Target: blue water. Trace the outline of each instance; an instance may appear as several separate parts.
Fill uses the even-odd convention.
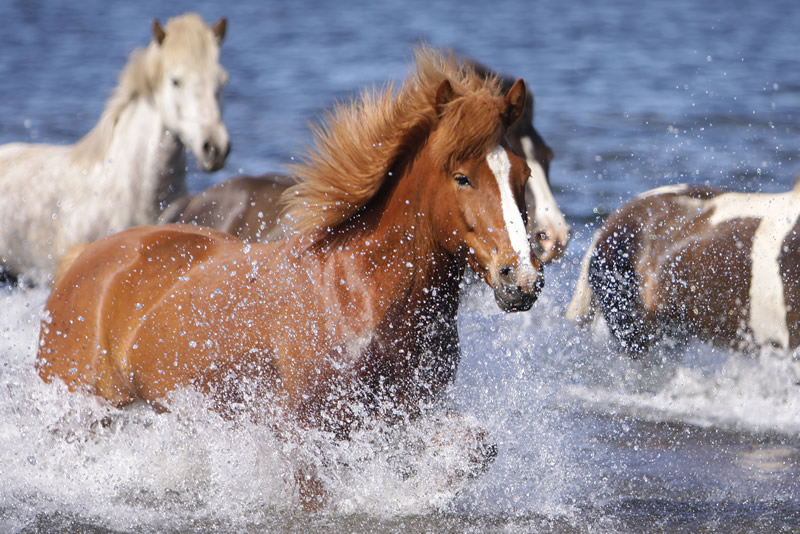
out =
[[[439,482],[445,455],[408,459],[417,475],[404,479],[368,435],[346,449],[332,444],[326,454],[346,459],[332,474],[333,502],[329,510],[309,516],[298,513],[291,496],[291,471],[267,429],[219,420],[190,395],[177,399],[172,413],[157,416],[144,407],[118,411],[40,383],[32,368],[44,291],[0,291],[0,531],[343,531],[771,532],[800,530],[800,355],[766,351],[753,358],[698,343],[660,347],[639,362],[621,356],[603,331],[581,332],[561,318],[592,230],[604,215],[635,194],[657,186],[688,181],[750,191],[789,190],[800,171],[800,75],[797,36],[800,14],[793,1],[562,2],[557,1],[461,2],[159,2],[35,2],[0,2],[0,143],[20,140],[71,144],[94,125],[130,51],[149,42],[151,22],[195,9],[210,23],[225,14],[230,21],[221,59],[231,76],[225,95],[225,119],[234,147],[224,171],[201,175],[190,161],[189,189],[198,190],[235,174],[279,171],[311,140],[307,126],[335,101],[347,98],[366,85],[405,78],[416,42],[452,47],[504,73],[524,77],[536,95],[536,126],[557,154],[550,173],[554,192],[575,233],[566,258],[546,271],[546,291],[529,314],[501,315],[484,287],[471,288],[460,319],[464,358],[450,401],[487,428],[498,441],[499,457],[488,473],[455,489]],[[101,430],[91,424],[108,412],[115,424]],[[425,426],[408,431],[412,437],[424,438]]]

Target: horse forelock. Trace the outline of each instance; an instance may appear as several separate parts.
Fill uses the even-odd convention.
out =
[[[485,88],[457,99],[448,104],[431,145],[431,150],[434,158],[442,163],[445,168],[453,168],[458,161],[484,157],[495,149],[501,142],[505,131],[501,118],[501,98],[493,95]]]
[[[160,46],[162,61],[167,64],[179,64],[189,69],[197,71],[203,71],[216,64],[219,58],[219,44],[211,28],[207,26],[201,17],[194,13],[188,13],[181,16],[170,19],[167,23],[164,30],[166,35]]]
[[[322,123],[312,127],[315,143],[302,157],[300,164],[290,166],[290,170],[298,179],[298,184],[288,190],[285,196],[286,210],[296,229],[302,233],[324,235],[325,231],[346,221],[370,201],[388,179],[398,179],[391,172],[398,161],[420,149],[433,133],[438,132],[431,144],[431,155],[445,165],[455,159],[486,155],[498,144],[503,134],[500,112],[502,101],[500,83],[496,77],[482,77],[467,65],[459,65],[453,54],[423,46],[415,51],[416,69],[398,89],[392,83],[366,90],[351,102],[337,104]],[[436,105],[437,92],[443,80],[449,80],[457,96],[446,105],[441,117]]]

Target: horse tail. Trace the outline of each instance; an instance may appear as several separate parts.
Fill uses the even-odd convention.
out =
[[[80,243],[69,248],[65,254],[61,256],[56,271],[54,279],[54,285],[58,285],[64,277],[69,269],[77,258],[89,245],[89,243]]]
[[[599,234],[599,229],[595,234],[591,243],[581,263],[581,271],[572,297],[564,317],[575,322],[582,327],[588,326],[593,321],[596,311],[596,300],[590,285],[589,274],[589,269],[592,257]]]

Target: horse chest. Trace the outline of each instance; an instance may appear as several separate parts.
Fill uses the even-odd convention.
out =
[[[441,305],[436,306],[429,303],[411,311],[407,310],[402,313],[388,315],[376,328],[371,341],[362,354],[364,376],[369,377],[373,388],[378,387],[381,393],[391,396],[435,398],[454,378],[459,356],[458,337],[455,310]]]

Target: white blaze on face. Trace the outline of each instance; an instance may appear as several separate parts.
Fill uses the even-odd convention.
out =
[[[511,164],[506,150],[498,145],[492,152],[487,155],[487,162],[496,179],[500,193],[502,211],[511,244],[519,259],[519,267],[533,268],[530,259],[530,247],[522,217],[515,201],[511,187],[510,178]]]
[[[533,225],[533,233],[541,232],[544,228],[548,230],[549,237],[563,243],[567,242],[570,229],[563,214],[559,209],[548,182],[543,168],[535,158],[535,149],[531,137],[525,136],[520,139],[527,163],[531,171],[531,176],[526,185],[526,203],[528,207],[528,214]],[[533,210],[529,209],[533,203]]]
[[[789,335],[786,319],[787,312],[784,291],[779,262],[783,241],[800,216],[800,194],[794,191],[781,194],[761,194],[727,193],[714,198],[711,202],[715,209],[711,219],[712,224],[718,224],[734,218],[761,218],[754,235],[751,252],[752,269],[750,291],[750,308],[749,325],[756,343],[763,345],[775,343],[784,348],[789,347]]]

